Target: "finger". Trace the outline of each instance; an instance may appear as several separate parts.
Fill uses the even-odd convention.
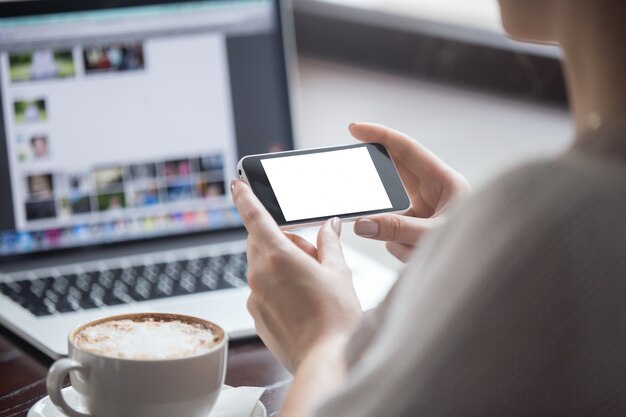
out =
[[[433,171],[450,170],[448,166],[439,158],[425,147],[415,140],[404,134],[393,129],[378,124],[368,123],[354,123],[349,126],[350,133],[356,138],[365,142],[377,142],[383,144],[390,152],[394,160],[403,164],[416,175],[421,176],[433,173]]]
[[[250,234],[255,235],[255,239],[261,240],[272,246],[283,244],[286,239],[271,216],[253,193],[249,186],[242,181],[234,179],[231,183],[233,201],[238,210],[245,227]]]
[[[441,220],[435,217],[431,218],[419,218],[396,214],[384,214],[358,219],[354,225],[354,231],[357,235],[368,238],[377,240],[390,241],[413,245],[420,239],[423,234],[437,227],[441,224]]]
[[[342,250],[340,238],[341,228],[341,221],[335,217],[325,222],[319,230],[317,238],[317,245],[318,259],[322,264],[337,268],[341,268],[345,267],[345,261]]]
[[[394,242],[387,242],[386,245],[387,250],[394,256],[401,261],[405,263],[409,261],[415,248],[414,246],[408,245],[402,243]]]
[[[302,237],[296,234],[285,232],[285,236],[308,255],[315,259],[318,259],[318,253],[316,247],[308,241]]]

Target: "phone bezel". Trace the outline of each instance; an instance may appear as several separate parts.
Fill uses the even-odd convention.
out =
[[[404,211],[410,207],[410,201],[396,168],[387,150],[381,143],[365,143],[312,149],[299,150],[248,156],[242,158],[238,166],[239,174],[250,186],[253,192],[272,216],[278,225],[284,228],[292,228],[299,225],[318,224],[332,217],[339,217],[343,219],[350,219],[377,214]],[[282,211],[261,162],[263,160],[291,156],[330,152],[366,146],[392,205],[390,208],[368,211],[356,212],[289,221],[286,221]]]

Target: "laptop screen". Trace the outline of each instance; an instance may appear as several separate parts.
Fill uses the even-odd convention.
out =
[[[41,14],[34,1],[13,3],[31,12],[0,19],[0,90],[2,115],[0,157],[0,256],[37,252],[194,232],[224,230],[242,225],[231,201],[227,184],[235,176],[236,161],[245,154],[291,149],[293,144],[280,25],[276,3],[268,0],[211,1],[153,2],[139,6],[106,8],[85,10],[68,9]]]

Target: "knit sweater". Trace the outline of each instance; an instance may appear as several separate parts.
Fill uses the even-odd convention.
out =
[[[317,412],[318,417],[499,416],[626,416],[626,123],[620,122],[577,139],[569,150],[556,158],[536,162],[511,170],[456,208],[447,225],[427,238],[382,305],[364,320],[347,347],[349,370],[345,387],[321,404]]]

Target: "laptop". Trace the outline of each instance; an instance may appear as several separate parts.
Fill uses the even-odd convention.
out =
[[[243,155],[292,149],[294,145],[289,90],[289,27],[285,4],[270,0],[93,0],[26,0],[0,3],[0,305],[0,323],[51,357],[67,354],[66,335],[77,324],[103,316],[142,311],[173,312],[201,317],[220,323],[233,339],[254,336],[254,324],[245,307],[249,291],[246,282],[245,232],[226,185],[235,176],[236,162]],[[393,282],[395,273],[346,247],[346,253],[364,309],[377,304]]]

